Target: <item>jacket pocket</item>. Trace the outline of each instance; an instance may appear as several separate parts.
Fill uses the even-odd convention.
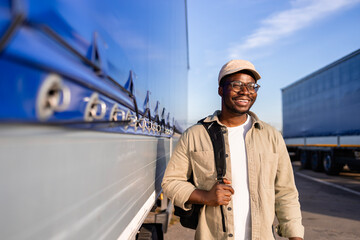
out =
[[[274,189],[275,185],[275,180],[277,171],[278,159],[278,154],[276,153],[260,153],[260,157],[261,181],[263,187],[267,189]]]
[[[191,152],[190,155],[193,168],[195,185],[200,188],[202,189],[206,189],[211,188],[214,181],[215,181],[216,175],[215,171],[214,152],[212,151],[199,151],[197,152]]]

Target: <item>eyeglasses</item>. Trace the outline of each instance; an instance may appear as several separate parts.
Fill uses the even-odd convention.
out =
[[[233,81],[228,83],[231,85],[232,90],[236,91],[234,92],[239,92],[243,87],[247,87],[245,88],[251,93],[256,93],[260,87],[261,86],[255,83],[244,83],[240,81]]]

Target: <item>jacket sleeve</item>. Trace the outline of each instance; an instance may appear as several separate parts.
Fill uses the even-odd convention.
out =
[[[190,177],[192,169],[189,156],[188,145],[188,134],[186,131],[181,137],[171,157],[165,172],[162,183],[162,187],[164,192],[168,198],[172,200],[173,204],[182,208],[185,210],[191,210],[191,204],[185,204],[188,200],[192,192],[196,189],[195,186],[187,181]]]
[[[275,209],[279,224],[277,228],[279,235],[283,237],[300,237],[304,238],[304,228],[302,224],[302,220],[299,199],[297,190],[295,184],[292,166],[286,147],[285,143],[280,133],[277,131],[277,148],[279,154],[277,174],[275,184]]]

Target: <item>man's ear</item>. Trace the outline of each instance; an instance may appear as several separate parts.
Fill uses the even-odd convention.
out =
[[[218,88],[218,92],[219,96],[223,97],[223,86],[219,86]]]

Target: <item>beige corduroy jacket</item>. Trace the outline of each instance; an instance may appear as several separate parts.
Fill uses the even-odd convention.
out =
[[[277,229],[280,236],[287,237],[303,237],[304,233],[297,190],[295,185],[291,163],[283,138],[277,130],[258,119],[254,113],[250,112],[252,120],[252,126],[246,135],[245,140],[248,162],[249,189],[252,227],[252,240],[267,240],[274,239],[272,224],[276,213],[279,223]],[[162,187],[166,195],[172,200],[174,204],[186,210],[190,209],[191,205],[186,203],[190,195],[195,189],[210,190],[216,181],[216,173],[213,149],[210,137],[204,127],[200,124],[196,124],[185,131],[181,137],[173,153],[164,175]],[[199,218],[199,223],[195,235],[195,239],[209,240],[234,239],[233,201],[225,208],[226,232],[223,233],[221,212],[220,207],[204,206],[201,211]],[[232,172],[230,158],[227,127],[218,120],[219,110],[204,120],[208,122],[217,121],[223,128],[226,152],[228,156],[226,160],[226,173],[225,177],[231,181],[232,177],[237,172]],[[186,182],[193,171],[194,185]]]

